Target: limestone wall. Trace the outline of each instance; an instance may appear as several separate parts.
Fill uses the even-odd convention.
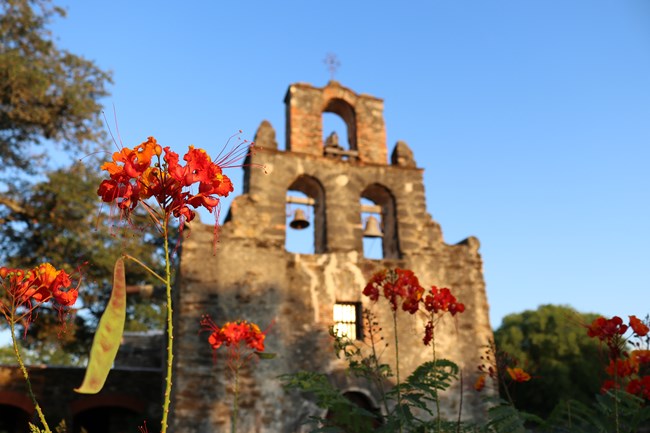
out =
[[[333,82],[322,90],[304,84],[291,86],[287,98],[289,152],[278,150],[272,126],[265,121],[260,128],[261,146],[248,162],[265,166],[265,170],[247,167],[245,194],[234,199],[227,222],[221,227],[218,248],[213,255],[213,227],[193,223],[183,240],[176,312],[178,338],[175,356],[174,429],[178,432],[199,432],[228,431],[231,395],[227,392],[223,359],[214,363],[205,335],[198,335],[200,315],[209,313],[217,323],[243,318],[268,327],[267,350],[278,354],[274,360],[260,362],[245,372],[240,432],[281,432],[300,431],[300,423],[319,410],[302,395],[285,393],[276,377],[303,369],[325,372],[344,390],[356,390],[376,399],[372,390],[340,373],[345,366],[335,358],[327,328],[333,324],[333,305],[337,302],[360,302],[377,313],[384,327],[386,341],[392,341],[390,312],[386,305],[372,305],[360,293],[371,275],[387,266],[413,269],[423,286],[449,287],[466,306],[466,312],[454,319],[446,318],[436,328],[437,356],[451,359],[463,367],[464,419],[480,419],[484,414],[484,402],[472,389],[483,346],[492,338],[478,240],[472,237],[456,245],[445,245],[439,225],[427,214],[422,170],[417,168],[409,147],[399,142],[388,165],[380,99],[361,97]],[[357,157],[341,158],[323,154],[322,129],[312,130],[327,106],[322,97],[333,92],[350,102],[357,120],[364,119],[358,106],[368,103],[371,117],[355,125]],[[286,197],[288,189],[298,189],[315,199],[316,254],[295,254],[285,251],[286,223]],[[381,204],[385,232],[393,239],[384,239],[384,260],[364,259],[360,198],[364,195]],[[431,359],[431,349],[422,345],[424,319],[402,315],[399,322],[402,377],[406,377],[418,364]],[[457,417],[460,391],[459,384],[444,397],[443,409],[449,417]],[[385,351],[383,360],[393,364],[392,350]]]

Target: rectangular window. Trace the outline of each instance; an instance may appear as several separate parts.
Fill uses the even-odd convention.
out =
[[[334,305],[333,313],[334,323],[334,331],[336,335],[341,337],[346,336],[351,340],[360,339],[362,338],[361,318],[361,303],[339,302]]]

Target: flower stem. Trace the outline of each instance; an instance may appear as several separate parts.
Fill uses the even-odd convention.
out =
[[[615,368],[615,383],[613,395],[614,395],[614,407],[615,425],[616,433],[620,432],[619,422],[618,405],[618,390],[619,382],[618,369],[615,363],[616,370]],[[616,360],[613,361],[616,362]]]
[[[440,406],[438,390],[436,387],[435,392],[435,399],[437,419],[437,426],[436,430],[438,433],[441,432],[441,425]],[[432,330],[432,338],[431,342],[432,350],[432,356],[434,372],[437,368],[436,363],[437,359],[436,356],[436,352],[435,345],[436,347],[435,336],[435,326]],[[431,318],[431,323],[433,323],[433,312]]]
[[[398,336],[397,321],[397,312],[393,311],[394,338],[395,342],[395,365],[397,388],[397,402],[399,430],[400,433],[403,431],[402,426],[402,410],[401,391],[400,387],[401,383],[400,381],[399,358]]]
[[[142,262],[138,259],[134,257],[127,254],[123,254],[123,257],[130,260],[134,261],[146,270],[153,276],[161,281],[162,283],[167,284],[167,283],[169,279],[167,279],[167,280],[163,278],[157,273],[147,266]],[[165,249],[166,251],[166,258],[168,264],[168,248],[167,245]],[[166,236],[165,239],[167,239]]]
[[[167,311],[167,359],[166,384],[164,396],[162,420],[161,423],[162,426],[161,433],[166,433],[168,424],[168,419],[170,403],[171,399],[172,381],[173,342],[173,325],[172,316],[173,312],[172,305],[171,280],[171,270],[168,235],[168,219],[164,219],[162,229],[164,240],[165,262],[165,275]],[[155,276],[155,272],[151,271]]]
[[[240,366],[238,362],[234,371],[234,392],[233,407],[231,423],[231,433],[236,433],[237,428],[238,412],[239,408],[238,406],[239,386],[239,368]]]
[[[12,320],[9,321],[14,353],[24,377],[26,382],[29,394],[36,410],[40,420],[44,428],[46,433],[52,433],[47,423],[43,413],[37,401],[33,391],[27,370],[20,355],[19,347],[15,335],[15,322]]]
[[[366,316],[368,324],[368,329],[372,352],[372,358],[374,362],[375,374],[373,375],[374,381],[378,391],[381,396],[383,405],[384,405],[385,413],[388,414],[389,410],[384,388],[382,381],[382,377],[380,372],[378,355],[376,349],[376,345],[374,331],[373,320],[368,309],[363,312]]]

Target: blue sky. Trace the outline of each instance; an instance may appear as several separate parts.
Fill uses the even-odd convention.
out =
[[[279,143],[284,143],[284,95],[289,84],[300,81],[323,87],[331,77],[323,61],[327,53],[335,53],[342,64],[334,77],[351,90],[384,98],[389,152],[397,140],[407,141],[424,173],[428,211],[442,226],[446,242],[455,243],[472,234],[480,239],[493,327],[499,326],[502,316],[548,303],[568,304],[581,311],[610,315],[644,315],[650,311],[647,295],[650,289],[650,193],[650,4],[645,0],[524,0],[372,1],[265,1],[243,2],[199,1],[177,2],[143,0],[102,2],[68,0],[56,2],[68,9],[68,17],[52,25],[59,44],[115,72],[112,96],[104,101],[112,124],[114,105],[122,140],[129,147],[151,136],[181,152],[191,143],[216,153],[238,129],[251,141],[260,122],[267,118],[276,129]],[[229,173],[240,184],[240,171]]]

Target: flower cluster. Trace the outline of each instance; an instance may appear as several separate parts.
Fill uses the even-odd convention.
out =
[[[638,348],[629,352],[630,340],[634,339],[638,340],[649,335],[650,329],[647,324],[631,314],[627,326],[620,317],[615,316],[610,319],[599,317],[592,322],[587,328],[587,334],[593,338],[597,338],[606,344],[609,350],[609,363],[604,371],[612,378],[604,381],[600,391],[605,392],[611,389],[625,388],[628,393],[637,395],[650,400],[650,375],[646,374],[650,366],[650,350],[640,348],[638,341],[633,344]],[[625,338],[626,332],[631,329],[633,334]]]
[[[510,377],[514,382],[526,382],[530,380],[531,378],[530,374],[529,374],[522,369],[518,367],[510,368],[512,367],[507,367],[506,371]]]
[[[8,321],[15,323],[25,317],[31,317],[31,312],[41,304],[50,301],[59,309],[72,306],[76,302],[78,295],[78,287],[71,288],[72,282],[71,276],[63,270],[57,270],[49,263],[44,263],[28,271],[13,269],[5,267],[0,267],[0,276],[2,292],[0,294],[0,310]]]
[[[260,330],[259,326],[254,323],[243,320],[232,322],[228,322],[220,328],[208,315],[204,315],[200,323],[203,331],[211,332],[207,340],[214,351],[224,345],[228,347],[239,348],[242,342],[251,349],[258,352],[264,352],[264,347],[265,333]]]
[[[429,345],[433,339],[434,325],[434,317],[436,314],[448,312],[452,314],[452,316],[465,311],[465,307],[463,303],[458,302],[456,298],[447,287],[439,289],[435,286],[432,286],[423,302],[424,308],[429,314],[429,319],[425,326],[425,334],[423,338],[423,342],[425,345]]]
[[[203,149],[197,149],[191,146],[183,158],[187,165],[179,165],[179,156],[168,147],[162,148],[152,136],[148,140],[131,149],[125,147],[112,155],[112,162],[105,162],[101,168],[109,173],[110,178],[102,181],[97,192],[104,202],[110,203],[115,202],[120,209],[128,215],[139,203],[153,197],[159,205],[165,216],[172,215],[184,221],[192,221],[195,216],[195,211],[189,207],[196,209],[203,207],[211,213],[219,204],[219,197],[224,197],[234,190],[229,178],[222,173],[222,166],[212,160]],[[198,191],[190,190],[198,183]]]
[[[429,345],[433,339],[433,332],[435,325],[435,316],[439,314],[438,319],[447,311],[453,315],[464,312],[465,308],[464,304],[460,303],[448,288],[439,288],[432,286],[425,298],[425,290],[420,284],[418,279],[412,271],[398,268],[394,270],[384,270],[374,274],[364,289],[363,294],[376,302],[382,294],[389,302],[394,313],[401,305],[402,310],[412,314],[422,311],[427,314],[428,320],[425,326],[424,344]]]
[[[458,302],[456,298],[447,287],[439,289],[433,285],[428,294],[424,300],[424,306],[427,311],[435,313],[442,312],[449,312],[453,315],[464,312],[465,308],[464,304]]]
[[[367,296],[373,301],[377,301],[381,293],[389,302],[393,311],[397,310],[401,299],[402,303],[402,309],[412,314],[417,312],[424,292],[424,288],[420,286],[418,279],[412,271],[398,268],[394,270],[384,270],[377,273],[372,277],[364,289],[363,294]]]

